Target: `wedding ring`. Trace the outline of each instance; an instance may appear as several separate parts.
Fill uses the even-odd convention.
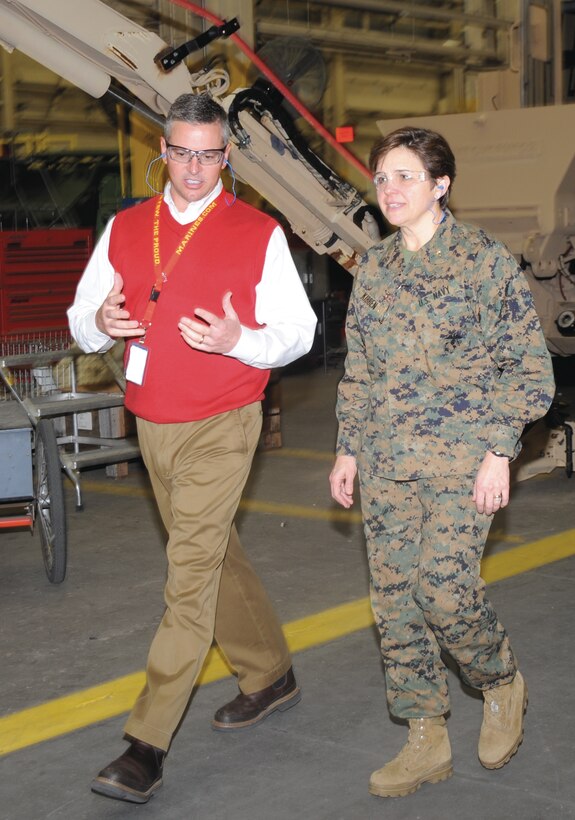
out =
[[[494,500],[500,500],[502,497],[503,496],[499,494],[494,496]]]
[[[200,345],[203,344],[204,340],[204,335],[202,335],[199,342]]]

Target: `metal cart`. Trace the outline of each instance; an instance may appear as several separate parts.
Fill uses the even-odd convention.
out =
[[[74,484],[77,509],[82,509],[80,470],[95,466],[112,465],[139,457],[140,451],[135,437],[114,436],[112,414],[123,414],[124,393],[120,390],[79,390],[77,378],[77,362],[86,355],[73,348],[68,333],[53,331],[42,335],[24,335],[0,338],[0,461],[3,466],[0,479],[0,528],[28,527],[31,531],[38,520],[43,559],[47,577],[53,583],[63,582],[66,573],[67,555],[67,530],[63,478],[64,472]],[[121,383],[123,376],[109,359],[106,363],[111,370],[110,382]],[[98,431],[82,429],[81,418],[95,420]]]

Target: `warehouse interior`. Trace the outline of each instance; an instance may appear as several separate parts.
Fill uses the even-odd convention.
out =
[[[73,820],[127,817],[282,820],[295,815],[310,820],[394,820],[575,818],[572,739],[575,723],[569,697],[573,666],[575,551],[573,436],[575,418],[575,4],[572,0],[203,0],[79,0],[69,8],[62,0],[0,0],[0,461],[1,653],[0,724],[1,817],[7,820]],[[345,313],[356,267],[364,250],[389,230],[379,216],[366,158],[375,139],[409,120],[446,134],[459,162],[451,206],[457,217],[480,225],[506,242],[526,272],[554,364],[558,392],[549,414],[525,434],[509,507],[495,514],[481,570],[491,598],[509,632],[530,692],[524,742],[510,764],[495,772],[483,769],[476,756],[483,703],[449,666],[454,777],[401,799],[378,799],[367,792],[368,775],[400,750],[406,729],[389,716],[377,639],[368,601],[369,577],[358,501],[349,512],[335,506],[328,485],[336,435],[335,400],[345,361]],[[225,734],[211,730],[212,713],[238,691],[231,671],[214,646],[166,762],[163,790],[145,806],[120,803],[90,793],[90,781],[100,768],[123,751],[122,726],[142,684],[146,653],[164,608],[165,536],[122,398],[121,352],[79,358],[70,348],[65,312],[92,248],[111,215],[157,191],[164,182],[156,163],[166,101],[183,80],[233,105],[237,90],[270,83],[280,93],[263,117],[253,113],[237,118],[253,139],[250,150],[234,135],[239,195],[280,220],[319,324],[313,348],[301,361],[273,374],[264,405],[264,431],[237,519],[241,537],[282,619],[302,693],[301,703],[251,729]],[[142,30],[172,50],[192,42],[190,54],[156,88],[142,66],[115,68],[108,51],[95,43],[109,28],[109,11],[143,42]],[[264,153],[255,139],[273,114],[275,131],[289,144],[293,157]],[[236,20],[235,33],[201,40],[211,26]],[[92,61],[85,75],[57,55],[69,52]],[[303,143],[310,149],[302,177],[289,164]],[[319,185],[316,170],[325,165],[333,174]],[[109,68],[111,82],[101,84],[102,65]]]

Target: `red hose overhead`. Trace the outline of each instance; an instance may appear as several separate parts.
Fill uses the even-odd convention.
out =
[[[275,85],[285,98],[344,159],[355,167],[362,175],[371,180],[372,176],[368,169],[350,152],[337,142],[332,135],[291,92],[287,87],[253,51],[237,33],[229,36],[257,68],[263,74]],[[224,21],[219,18],[211,12],[187,0],[169,0],[172,4],[177,5],[186,9],[218,26],[223,25]]]

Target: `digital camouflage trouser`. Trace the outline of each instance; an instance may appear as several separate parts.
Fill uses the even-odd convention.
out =
[[[463,681],[476,689],[486,689],[512,679],[517,669],[507,635],[485,595],[485,584],[479,575],[480,563],[492,517],[478,514],[471,497],[473,478],[464,476],[398,481],[363,474],[361,478],[362,507],[371,577],[371,600],[376,624],[379,630],[386,675],[388,701],[391,714],[405,719],[446,714],[449,708],[446,668],[440,656],[441,650],[447,651],[458,664]]]

